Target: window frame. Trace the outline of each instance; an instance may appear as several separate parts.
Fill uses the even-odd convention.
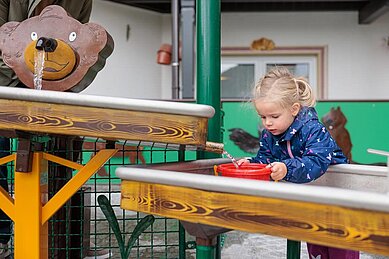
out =
[[[292,59],[296,62],[300,60],[306,62],[307,57],[312,58],[310,62],[316,62],[314,70],[309,69],[316,74],[312,75],[315,80],[316,90],[316,98],[319,100],[326,100],[328,95],[327,80],[327,46],[310,46],[308,47],[276,47],[275,49],[267,51],[253,50],[249,48],[239,47],[223,47],[221,51],[221,61],[223,65],[223,58],[231,63],[231,60],[237,60],[234,62],[240,62],[238,58],[241,58],[243,64],[249,62],[252,58],[259,57],[264,61],[263,65],[266,69],[266,62],[271,63],[275,63],[270,60],[280,60],[280,62],[290,63]],[[255,67],[255,80],[257,81],[264,68]],[[269,61],[266,61],[266,57],[269,57]],[[285,56],[285,61],[281,60]],[[224,100],[229,100],[227,99],[221,98]],[[236,98],[235,101],[240,98]]]

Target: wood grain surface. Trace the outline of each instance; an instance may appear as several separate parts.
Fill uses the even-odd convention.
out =
[[[254,232],[283,237],[293,240],[300,240],[334,247],[365,251],[378,254],[389,255],[389,214],[377,211],[354,209],[327,204],[301,202],[283,199],[236,194],[206,191],[190,188],[130,181],[124,180],[122,184],[122,194],[121,207],[128,210],[137,211],[193,222],[250,232]]]
[[[208,119],[200,117],[161,113],[103,108],[88,107],[62,104],[58,104],[0,99],[0,104],[2,108],[0,111],[0,129],[10,129],[48,134],[52,134],[84,136],[118,140],[135,140],[179,144],[205,146],[207,134]]]

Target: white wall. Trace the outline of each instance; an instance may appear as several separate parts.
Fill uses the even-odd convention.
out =
[[[389,99],[389,48],[384,40],[388,35],[389,14],[385,14],[371,24],[367,25],[358,25],[358,12],[298,12],[288,13],[222,13],[222,46],[248,47],[253,40],[263,37],[271,38],[279,46],[328,46],[328,99]],[[170,16],[104,1],[94,0],[92,15],[91,21],[101,24],[110,32],[115,41],[115,49],[113,55],[108,58],[106,66],[98,75],[94,82],[82,93],[92,93],[135,98],[156,98],[169,99],[171,95],[171,71],[169,66],[161,66],[156,63],[156,53],[161,43],[169,43],[171,38]],[[131,35],[128,42],[125,37],[127,24],[131,25]]]
[[[223,13],[222,18],[222,46],[249,46],[252,40],[264,37],[272,38],[278,46],[309,46],[328,45],[328,99],[389,99],[389,48],[384,40],[389,34],[388,26],[389,22],[389,14],[384,15],[370,25],[358,25],[358,12],[315,12],[310,13],[298,12],[294,13]]]
[[[93,0],[93,7],[90,21],[101,25],[110,33],[114,40],[115,44],[114,51],[110,57],[108,57],[107,62],[103,70],[98,73],[94,81],[81,93],[123,97],[138,98],[150,98],[155,99],[161,97],[161,68],[156,62],[156,54],[161,42],[162,32],[161,33],[162,20],[162,16],[158,13],[148,11],[119,4],[111,3],[107,1]],[[129,40],[126,39],[127,23],[131,27]]]

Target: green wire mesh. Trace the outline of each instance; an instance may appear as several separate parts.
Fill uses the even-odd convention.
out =
[[[76,161],[81,164],[86,164],[100,149],[109,148],[115,148],[119,149],[116,155],[107,162],[49,221],[49,258],[120,258],[119,246],[113,233],[97,202],[97,196],[102,195],[107,197],[116,215],[121,232],[125,235],[130,235],[135,226],[146,214],[120,209],[120,180],[115,175],[115,169],[120,166],[127,165],[175,162],[193,160],[196,152],[189,147],[183,147],[176,145],[124,141],[120,142],[107,142],[97,139],[92,139],[69,137],[46,137],[33,140],[43,144],[43,151],[71,160]],[[196,252],[192,249],[186,249],[186,240],[193,238],[188,236],[177,220],[159,217],[155,216],[155,221],[140,237],[134,244],[129,258],[194,258]],[[63,166],[49,162],[49,197],[53,196],[76,172]],[[10,162],[6,166],[8,170],[7,178],[10,195],[14,195],[14,184],[13,169],[14,163]],[[13,139],[11,143],[11,153],[17,152],[17,140]],[[9,247],[13,252],[13,234],[11,230]]]

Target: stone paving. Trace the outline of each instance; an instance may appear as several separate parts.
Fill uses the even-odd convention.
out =
[[[224,245],[222,249],[221,255],[221,259],[286,259],[286,239],[260,234],[254,234],[235,231],[231,231],[226,234],[224,241]],[[361,253],[360,259],[389,259],[389,257],[378,255],[367,254],[362,252]],[[309,258],[307,253],[306,244],[302,242],[301,247],[301,254],[300,258],[305,259]]]

